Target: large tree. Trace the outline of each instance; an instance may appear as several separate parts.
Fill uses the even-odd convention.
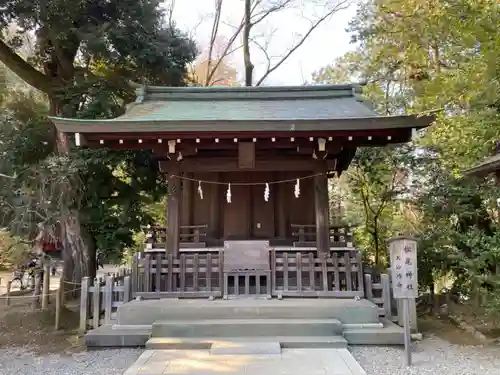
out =
[[[213,13],[204,16],[211,22],[211,31],[209,37],[206,58],[206,75],[202,81],[206,83],[213,81],[213,76],[219,71],[219,66],[225,62],[227,58],[237,52],[243,54],[244,84],[248,86],[258,86],[265,83],[266,79],[279,68],[326,22],[331,19],[334,15],[352,4],[352,0],[311,0],[307,1],[293,0],[244,0],[237,2],[230,0],[214,0]],[[282,37],[293,37],[291,44],[283,45],[282,40],[277,41],[276,34],[284,30],[277,30],[276,21],[285,17],[296,24],[287,26],[290,31],[281,34]],[[265,61],[265,65],[258,77],[255,71],[256,57]],[[170,9],[175,15],[175,1],[170,0]],[[238,3],[238,14],[234,12],[234,3]],[[277,44],[273,54],[271,50],[272,44]],[[226,41],[221,44],[222,38]]]
[[[499,189],[489,189],[479,181],[462,177],[460,172],[490,152],[500,133],[500,119],[498,95],[500,91],[500,40],[498,31],[499,13],[498,2],[494,0],[452,0],[423,2],[415,0],[370,0],[361,7],[349,26],[357,49],[318,72],[314,77],[316,81],[336,83],[342,79],[366,83],[365,92],[380,113],[388,114],[417,113],[425,111],[437,111],[437,121],[416,141],[420,148],[413,155],[414,161],[411,171],[416,184],[412,186],[413,208],[417,209],[415,230],[420,236],[420,277],[423,286],[433,286],[437,276],[452,273],[464,287],[461,291],[466,294],[483,283],[492,289],[491,277],[495,273],[491,266],[498,262],[498,217],[496,203]],[[361,169],[369,172],[380,167],[380,163],[369,164]],[[383,196],[377,192],[377,182],[369,184],[379,202]],[[399,220],[398,215],[392,218],[393,222]]]
[[[353,64],[347,66],[358,78],[369,83],[369,90],[380,92],[382,101],[402,112],[419,112],[429,110],[440,110],[437,124],[428,131],[424,141],[425,146],[438,146],[452,167],[463,168],[476,162],[478,158],[490,152],[500,132],[500,122],[498,94],[500,90],[500,39],[498,29],[500,15],[497,0],[454,0],[421,2],[413,0],[372,0],[360,8],[350,27],[353,39],[358,45]]]
[[[196,52],[192,42],[171,25],[165,25],[159,1],[83,0],[72,1],[58,0],[28,1],[24,0],[1,0],[0,5],[0,61],[31,86],[46,94],[49,114],[53,116],[78,117],[111,117],[121,113],[125,104],[133,98],[133,91],[128,86],[129,79],[147,83],[160,83],[174,86],[182,85],[187,64],[193,60]],[[142,189],[137,186],[146,182],[141,174],[131,176],[128,169],[132,163],[143,172],[148,166],[148,155],[141,153],[110,154],[106,151],[91,152],[87,151],[88,155],[79,159],[75,154],[42,160],[45,181],[39,181],[37,190],[51,182],[54,186],[51,192],[59,197],[58,219],[65,255],[65,279],[79,280],[82,275],[93,275],[93,254],[100,232],[97,228],[108,225],[101,222],[104,217],[112,221],[121,214],[111,212],[117,207],[110,202],[97,218],[93,209],[101,206],[103,199],[114,200],[113,193],[119,188],[132,194],[138,194]],[[52,127],[51,136],[45,145],[52,146],[51,152],[63,155],[70,151],[70,141]],[[33,56],[24,56],[17,52],[26,36],[34,38]],[[109,176],[120,164],[125,171],[122,179],[129,188]],[[138,201],[132,198],[128,208],[137,210]],[[145,180],[150,187],[158,181],[154,178]],[[115,228],[116,235],[120,236],[121,228]]]

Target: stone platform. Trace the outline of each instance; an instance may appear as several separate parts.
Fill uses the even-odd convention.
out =
[[[254,354],[234,355],[230,354],[216,355],[207,350],[186,350],[182,351],[174,350],[146,350],[134,364],[123,375],[215,375],[219,374],[230,375],[305,375],[366,375],[366,373],[353,357],[347,349],[287,349],[278,354]]]
[[[90,347],[131,347],[144,346],[149,349],[178,350],[208,350],[223,342],[278,343],[281,348],[347,348],[347,344],[403,345],[403,329],[389,321],[379,319],[377,306],[366,300],[314,299],[254,300],[249,299],[231,300],[190,300],[164,299],[160,300],[133,301],[118,307],[117,320],[113,324],[100,327],[85,334],[85,344]]]
[[[260,299],[211,300],[189,299],[166,299],[134,301],[125,304],[119,307],[117,313],[117,325],[151,325],[157,321],[178,320],[241,319],[336,319],[345,324],[356,324],[379,323],[378,310],[377,306],[368,300],[340,299],[290,299],[281,300],[275,299],[270,300]]]

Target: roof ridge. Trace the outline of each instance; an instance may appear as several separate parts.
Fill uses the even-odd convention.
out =
[[[206,92],[288,92],[293,91],[297,92],[312,91],[342,91],[347,90],[359,92],[362,85],[360,84],[326,84],[304,85],[280,86],[185,86],[181,87],[177,86],[164,86],[141,84],[136,82],[130,81],[129,84],[132,88],[140,89],[144,92],[149,93],[153,92],[157,93]]]
[[[149,101],[188,101],[192,100],[201,101],[209,100],[222,101],[232,101],[243,100],[247,101],[260,100],[292,100],[325,99],[352,98],[358,96],[359,88],[354,85],[323,85],[301,86],[276,86],[254,87],[178,87],[156,86],[140,86],[136,88],[136,103],[141,103]]]

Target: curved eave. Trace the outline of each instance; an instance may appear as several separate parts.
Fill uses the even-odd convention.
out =
[[[288,120],[240,121],[228,120],[194,121],[148,121],[137,119],[84,120],[53,117],[50,118],[60,132],[67,133],[165,133],[173,132],[194,133],[233,132],[246,132],[250,133],[263,132],[290,132],[331,131],[348,131],[415,128],[419,129],[429,126],[435,119],[434,115],[407,115],[401,116],[360,118],[353,118],[321,120],[314,119],[306,120]]]

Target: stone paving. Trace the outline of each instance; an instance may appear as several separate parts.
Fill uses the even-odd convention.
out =
[[[209,350],[146,350],[139,358],[123,375],[241,375],[245,374],[262,375],[367,375],[365,372],[347,349],[283,349],[281,354],[269,355],[212,355]]]

